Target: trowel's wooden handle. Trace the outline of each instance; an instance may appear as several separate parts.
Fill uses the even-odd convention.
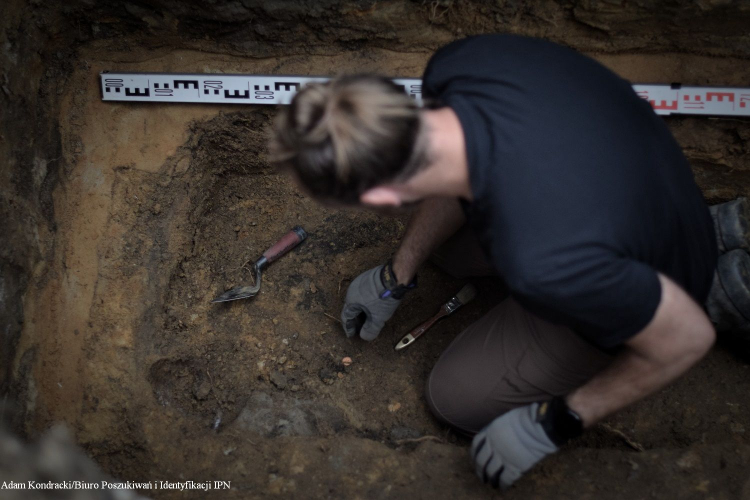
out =
[[[268,263],[272,263],[298,245],[307,238],[307,233],[301,227],[297,226],[291,230],[272,246],[262,254]]]

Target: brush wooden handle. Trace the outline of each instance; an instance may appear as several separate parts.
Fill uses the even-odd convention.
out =
[[[449,315],[449,314],[444,307],[441,307],[438,313],[434,316],[418,326],[406,335],[411,335],[413,338],[415,340],[423,334],[439,320],[444,317]]]
[[[273,245],[263,253],[263,256],[269,264],[276,260],[287,253],[302,242],[307,238],[307,233],[301,227],[297,226],[291,230]]]

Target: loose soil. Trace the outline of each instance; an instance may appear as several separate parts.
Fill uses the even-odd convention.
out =
[[[268,167],[265,142],[275,108],[101,103],[96,75],[102,70],[292,74],[332,74],[350,71],[376,71],[391,75],[419,77],[432,51],[399,52],[378,48],[284,57],[247,58],[192,50],[115,48],[97,41],[81,48],[60,95],[61,170],[52,197],[56,238],[44,264],[34,268],[24,298],[24,323],[13,371],[27,375],[16,387],[27,417],[23,428],[30,435],[59,420],[68,423],[80,444],[109,473],[124,480],[223,480],[232,482],[231,498],[295,497],[300,498],[483,498],[498,495],[476,481],[468,455],[468,441],[434,421],[421,395],[429,371],[451,339],[505,296],[501,283],[491,278],[472,280],[480,292],[476,301],[439,324],[410,348],[397,353],[392,345],[411,328],[428,317],[466,282],[451,278],[429,264],[421,272],[419,289],[410,295],[374,343],[344,337],[337,319],[347,286],[358,273],[385,261],[395,249],[409,216],[322,207],[298,192],[288,179]],[[612,418],[543,463],[503,497],[578,498],[750,498],[747,465],[750,460],[749,364],[722,344],[678,383]],[[748,193],[748,122],[674,117],[667,122],[686,151],[708,202],[720,202]],[[744,85],[750,78],[748,60],[679,54],[591,54],[630,80]],[[252,299],[222,304],[209,303],[216,294],[250,281],[249,265],[275,240],[297,224],[309,233],[308,241],[266,269],[260,294]],[[154,498],[205,498],[202,492],[143,491]],[[435,17],[451,2],[434,2]]]

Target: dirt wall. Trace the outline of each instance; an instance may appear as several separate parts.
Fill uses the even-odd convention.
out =
[[[586,52],[631,81],[741,86],[750,81],[750,9],[746,2],[717,1],[677,2],[470,2],[466,1],[322,2],[74,1],[61,5],[11,0],[0,11],[0,158],[0,332],[0,389],[15,404],[14,429],[31,437],[55,422],[66,422],[79,442],[107,471],[125,479],[174,478],[233,479],[239,497],[290,494],[300,496],[489,495],[470,473],[464,442],[433,422],[421,398],[422,383],[450,339],[503,295],[492,280],[479,283],[482,299],[455,319],[447,320],[404,357],[393,354],[391,343],[418,318],[429,316],[458,284],[431,267],[425,270],[419,295],[405,304],[378,343],[367,346],[344,340],[335,321],[348,280],[393,252],[405,220],[319,207],[266,165],[265,133],[273,108],[101,103],[96,76],[101,70],[334,75],[345,71],[375,71],[394,76],[419,76],[432,51],[448,41],[475,33],[508,32],[542,36]],[[748,387],[746,366],[721,349],[676,387],[620,416],[537,473],[516,494],[642,496],[667,489],[686,496],[709,491],[718,498],[737,497],[743,488],[742,459],[750,453],[745,431],[750,423],[742,410]],[[747,154],[750,126],[746,120],[674,117],[667,122],[685,151],[708,202],[729,200],[750,190]],[[208,304],[214,293],[248,278],[243,265],[296,223],[309,230],[311,239],[267,273],[262,294],[250,303],[218,307]],[[645,445],[646,452],[635,452],[621,434]],[[355,359],[350,367],[340,365],[344,355]]]

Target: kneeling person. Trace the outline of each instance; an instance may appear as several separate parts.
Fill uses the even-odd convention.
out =
[[[347,334],[373,341],[411,287],[419,266],[443,244],[436,257],[450,273],[466,276],[496,273],[506,281],[512,296],[458,336],[439,360],[427,383],[428,404],[439,419],[475,435],[471,453],[480,479],[507,488],[537,462],[594,423],[669,384],[705,355],[714,341],[714,330],[701,305],[707,298],[716,267],[717,251],[712,220],[687,162],[665,124],[623,79],[582,54],[543,40],[505,35],[485,35],[454,42],[435,53],[422,78],[426,108],[420,109],[389,80],[373,76],[348,76],[305,87],[279,115],[271,148],[273,160],[287,169],[313,197],[376,207],[420,203],[392,260],[355,278],[349,288],[341,317]],[[364,312],[364,325],[356,323]]]

